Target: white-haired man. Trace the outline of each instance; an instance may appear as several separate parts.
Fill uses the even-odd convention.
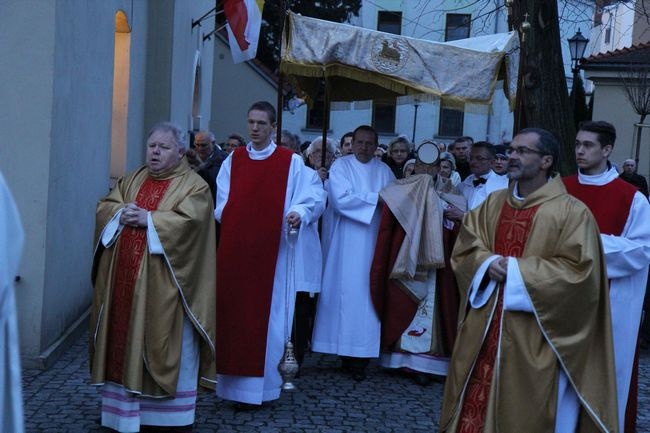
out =
[[[331,166],[336,150],[336,146],[333,140],[329,138],[326,139],[326,145],[325,164],[323,165],[322,137],[318,137],[312,141],[305,152],[309,166],[318,172],[319,177],[324,181],[328,178],[329,168]]]
[[[198,379],[214,382],[215,326],[215,239],[209,186],[190,168],[184,155],[186,150],[185,135],[176,125],[165,122],[154,126],[149,133],[146,145],[146,165],[119,180],[115,188],[97,206],[94,262],[92,276],[94,291],[90,324],[90,363],[92,384],[102,385],[102,425],[121,432],[143,431],[150,426],[174,427],[177,432],[190,432],[194,421]]]

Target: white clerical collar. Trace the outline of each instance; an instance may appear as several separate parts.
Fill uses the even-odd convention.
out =
[[[616,179],[619,175],[616,169],[608,163],[608,169],[601,173],[594,175],[587,175],[579,171],[578,176],[579,183],[585,185],[604,185]]]
[[[247,143],[246,149],[248,153],[250,158],[254,160],[262,160],[267,158],[273,153],[277,146],[272,140],[267,147],[261,150],[257,150],[253,148],[252,143]]]
[[[515,181],[512,194],[514,199],[518,201],[522,201],[526,198],[519,195],[518,186],[518,181]]]
[[[514,199],[521,202],[525,200],[525,197],[523,197],[519,195],[518,186],[518,181],[515,181],[514,184],[512,194]],[[547,183],[548,183],[552,181],[552,177],[550,175],[547,179]]]

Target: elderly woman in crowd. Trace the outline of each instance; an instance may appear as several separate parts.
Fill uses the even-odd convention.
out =
[[[454,157],[451,153],[447,152],[442,152],[440,156],[440,175],[451,180],[453,186],[457,186],[461,182],[460,175],[455,170],[456,166]]]
[[[405,178],[410,176],[414,173],[415,169],[416,159],[410,159],[404,164],[403,169],[403,177]]]
[[[404,177],[404,166],[407,160],[413,157],[412,155],[413,145],[406,136],[400,135],[391,141],[388,146],[388,150],[383,159],[386,164],[391,168],[396,178],[400,179]]]

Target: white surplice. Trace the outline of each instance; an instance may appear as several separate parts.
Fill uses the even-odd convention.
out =
[[[322,276],[322,267],[323,259],[320,238],[318,231],[318,222],[325,210],[327,192],[323,183],[315,170],[305,166],[306,173],[315,195],[322,197],[322,200],[318,202],[310,220],[302,222],[299,236],[300,240],[295,247],[295,257],[308,258],[308,260],[300,260],[301,267],[295,269],[296,283],[296,290],[301,292],[318,293],[321,291]],[[313,176],[316,176],[317,182],[313,182]]]
[[[369,285],[369,276],[380,220],[379,191],[395,179],[393,174],[387,165],[375,158],[367,163],[359,162],[353,154],[336,160],[330,169],[328,187],[329,191],[328,206],[333,211],[327,227],[322,228],[331,238],[322,240],[326,246],[322,290],[318,302],[312,340],[312,351],[356,357],[379,357],[380,323],[371,299]]]
[[[20,433],[24,432],[19,346],[14,290],[14,281],[17,274],[24,241],[24,235],[17,207],[1,173],[0,174],[0,426],[2,432],[11,432]]]
[[[650,203],[638,190],[634,196],[622,234],[618,236],[600,234],[604,248],[607,271],[610,282],[610,302],[616,373],[619,422],[620,432],[624,431],[625,414],[640,323],[650,261]],[[603,186],[618,178],[618,173],[613,166],[604,172],[596,175],[586,175],[578,173],[579,184]]]
[[[285,235],[281,236],[278,257],[276,263],[267,335],[264,376],[260,377],[238,376],[217,374],[216,395],[224,399],[253,404],[260,404],[264,401],[279,399],[282,380],[278,370],[278,365],[283,355],[285,343],[289,337],[295,304],[295,292],[298,288],[313,287],[313,281],[309,273],[301,271],[309,267],[314,258],[297,252],[310,249],[304,243],[308,236],[303,236],[303,232],[313,230],[309,225],[316,223],[324,208],[325,194],[320,180],[315,171],[306,168],[302,159],[297,155],[292,155],[286,189],[283,216],[294,210],[301,216],[301,228],[294,251],[289,246]],[[223,163],[216,180],[217,185],[215,219],[220,222],[223,210],[227,203],[230,190],[230,179],[232,168],[232,153]],[[263,160],[271,156],[277,147],[272,141],[269,146],[260,151],[255,150],[250,143],[246,147],[249,157],[254,160]],[[216,356],[228,356],[227,352],[216,346]],[[247,326],[241,323],[233,323],[232,326]],[[255,263],[245,264],[254,268]],[[222,225],[222,230],[229,229]]]

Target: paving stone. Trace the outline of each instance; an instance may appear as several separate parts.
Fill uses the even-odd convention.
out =
[[[248,411],[238,411],[232,403],[218,398],[211,392],[200,392],[198,399],[194,433],[237,433],[241,432],[286,433],[331,433],[437,431],[438,418],[444,384],[436,382],[424,387],[415,384],[411,378],[399,372],[385,370],[371,362],[367,381],[358,383],[340,372],[338,357],[312,353],[306,357],[300,378],[296,379],[297,391],[283,393],[279,400]],[[107,433],[111,431],[99,426],[101,398],[97,387],[90,385],[87,352],[87,337],[83,336],[47,371],[25,370],[23,374],[25,422],[27,433],[89,432],[94,433]],[[650,407],[650,344],[644,335],[639,369],[639,403],[638,432],[650,432],[650,411],[644,409]]]

